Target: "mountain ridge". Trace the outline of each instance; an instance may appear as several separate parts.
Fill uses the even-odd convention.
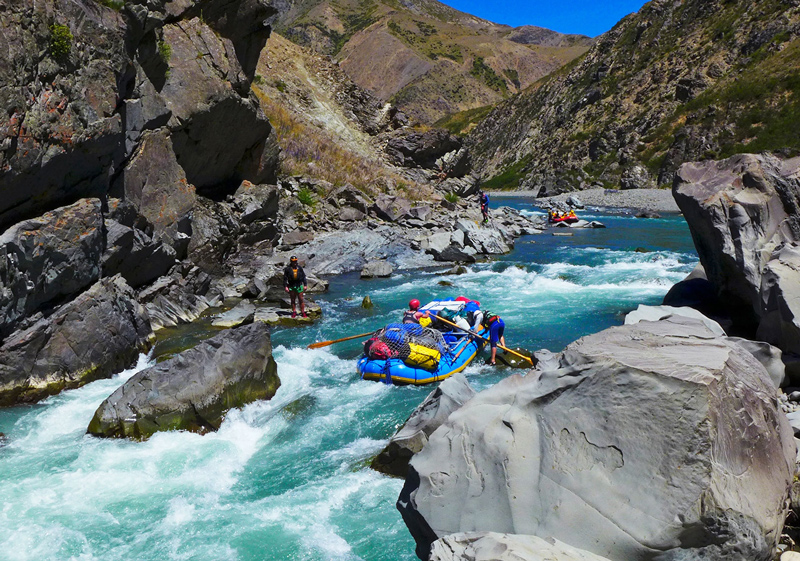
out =
[[[434,0],[343,0],[335,3],[327,0],[303,0],[281,3],[281,14],[276,22],[277,31],[294,42],[330,56],[341,65],[355,83],[371,92],[383,101],[390,101],[418,121],[429,124],[449,114],[493,104],[523,89],[584,52],[594,40],[584,36],[568,35],[532,26],[517,28],[495,23],[461,12]]]
[[[653,0],[603,35],[587,53],[513,97],[500,103],[470,134],[468,144],[490,188],[527,188],[551,194],[592,186],[631,188],[670,185],[678,166],[685,161],[720,158],[747,151],[778,150],[789,156],[800,152],[800,136],[795,125],[800,117],[800,9],[796,1],[767,0],[758,4],[744,0],[685,1]]]

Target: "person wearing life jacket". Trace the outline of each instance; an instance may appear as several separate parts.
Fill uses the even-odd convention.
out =
[[[488,217],[489,197],[482,189],[479,193],[479,199],[480,207],[483,218],[483,223],[488,223]]]
[[[494,366],[496,363],[496,355],[498,342],[505,347],[504,330],[505,326],[504,322],[499,315],[486,311],[484,314],[483,325],[489,329],[489,338],[491,349],[491,359],[489,364]]]
[[[307,280],[303,269],[300,265],[296,256],[290,257],[290,264],[284,270],[284,287],[286,292],[290,294],[292,312],[291,317],[296,318],[296,300],[299,299],[300,309],[303,318],[307,318],[304,301],[304,292],[307,286]]]
[[[422,324],[424,321],[425,326],[430,325],[431,320],[428,312],[423,313],[419,311],[420,303],[419,299],[412,299],[409,303],[409,309],[404,312],[402,322],[403,324],[411,323]],[[427,323],[422,319],[427,318]]]

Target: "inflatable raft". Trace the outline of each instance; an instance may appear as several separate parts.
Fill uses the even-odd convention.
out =
[[[416,385],[423,385],[443,380],[464,369],[476,356],[483,348],[486,343],[480,339],[471,340],[468,336],[451,333],[444,333],[445,340],[449,339],[453,341],[449,351],[442,354],[435,371],[408,365],[401,358],[377,359],[371,359],[367,356],[363,356],[357,363],[357,370],[363,379],[384,382],[388,384],[403,385],[411,384]],[[479,334],[487,338],[488,332],[483,329]]]
[[[459,330],[442,332],[434,329],[428,329],[416,324],[391,324],[375,333],[365,346],[365,355],[357,362],[357,370],[363,379],[398,385],[423,385],[443,380],[464,369],[484,347],[485,341],[481,339],[472,339],[465,333]],[[450,301],[436,301],[425,306],[419,311],[430,311],[433,316],[446,310],[455,312],[464,306],[464,302]],[[484,337],[488,336],[488,331],[484,328],[478,333]]]

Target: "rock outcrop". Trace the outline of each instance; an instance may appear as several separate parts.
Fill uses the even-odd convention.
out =
[[[147,312],[136,300],[135,294],[120,276],[102,280],[70,302],[57,309],[50,315],[33,322],[29,327],[18,330],[4,339],[0,348],[0,406],[24,402],[34,402],[65,389],[78,387],[94,380],[110,376],[130,365],[140,353],[148,350],[154,338]]]
[[[371,469],[397,477],[405,477],[410,459],[424,447],[432,433],[445,422],[452,412],[456,410],[474,396],[475,392],[463,374],[459,373],[442,382],[412,413],[403,425],[391,438],[388,445],[371,463]]]
[[[715,336],[701,321],[673,316],[670,320],[610,328],[572,343],[559,356],[557,369],[512,376],[471,399],[432,435],[422,452],[413,457],[398,506],[417,543],[417,555],[426,560],[432,543],[450,533],[482,531],[523,534],[555,539],[610,559],[770,559],[781,532],[795,461],[795,447],[790,426],[778,407],[777,392],[761,364],[737,342]]]
[[[254,324],[225,331],[187,351],[134,375],[99,406],[88,428],[89,433],[99,436],[144,439],[159,431],[172,430],[188,430],[201,432],[218,429],[227,411],[257,400],[272,398],[280,385],[272,350],[268,326],[261,323]]]
[[[57,209],[38,218],[21,222],[0,235],[0,339],[9,333],[20,320],[48,305],[58,304],[75,296],[98,280],[100,276],[100,262],[104,247],[103,232],[103,221],[99,199],[84,199],[70,206]]]
[[[277,11],[263,0],[219,0],[168,2],[126,1],[118,11],[93,0],[0,1],[0,34],[4,39],[0,55],[0,80],[4,85],[0,97],[3,119],[0,123],[0,182],[5,192],[0,204],[0,229],[87,197],[103,198],[109,193],[132,202],[158,230],[169,230],[190,207],[195,185],[200,193],[217,196],[231,192],[245,178],[258,183],[275,182],[277,152],[269,123],[249,89],[259,55],[271,31],[266,22]],[[158,201],[168,204],[159,210]]]
[[[734,333],[768,342],[785,351],[800,354],[800,232],[800,159],[783,160],[770,156],[741,155],[719,162],[690,163],[681,167],[673,189],[675,198],[685,216],[708,280],[713,284],[733,323]]]

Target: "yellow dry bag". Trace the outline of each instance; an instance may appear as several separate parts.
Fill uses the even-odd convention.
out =
[[[409,343],[410,352],[408,357],[404,361],[407,365],[432,371],[436,369],[441,358],[441,354],[438,350],[422,346],[415,343]]]

